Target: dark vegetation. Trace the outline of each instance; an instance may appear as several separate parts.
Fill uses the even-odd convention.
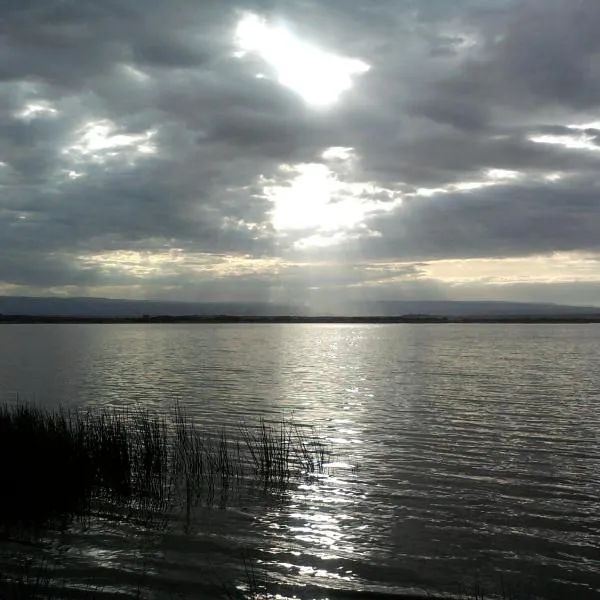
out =
[[[144,411],[122,411],[102,409],[88,411],[44,410],[30,405],[0,405],[0,535],[6,538],[22,532],[39,533],[48,528],[65,527],[75,518],[87,518],[101,511],[127,512],[129,517],[146,518],[165,514],[182,507],[188,512],[204,491],[213,492],[216,487],[227,489],[243,481],[250,481],[268,488],[285,486],[292,478],[317,472],[323,469],[327,452],[316,436],[290,422],[282,422],[277,426],[263,423],[257,428],[243,427],[234,435],[211,433],[198,428],[178,406],[169,418]]]

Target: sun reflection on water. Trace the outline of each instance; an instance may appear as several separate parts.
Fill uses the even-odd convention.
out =
[[[274,511],[264,515],[264,520],[271,523],[267,526],[271,533],[264,563],[271,573],[284,573],[287,578],[292,578],[295,585],[317,584],[328,585],[327,581],[336,580],[336,585],[351,584],[356,580],[352,567],[353,560],[358,559],[356,546],[353,538],[359,530],[353,506],[362,500],[346,477],[334,475],[326,475],[300,485],[291,493],[289,504],[282,510]]]

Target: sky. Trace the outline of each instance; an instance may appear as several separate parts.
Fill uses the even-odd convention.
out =
[[[39,0],[3,0],[0,21],[0,294],[218,301],[292,302],[315,306],[345,301],[423,299],[524,301],[600,305],[600,4],[594,0]]]

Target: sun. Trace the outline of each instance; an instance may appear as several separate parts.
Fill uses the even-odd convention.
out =
[[[318,107],[328,106],[338,101],[343,93],[352,87],[354,77],[368,71],[370,67],[361,60],[339,56],[318,48],[298,39],[286,28],[272,26],[256,15],[250,14],[242,18],[237,27],[236,40],[240,50],[238,57],[252,52],[257,54],[274,69],[278,82],[299,94],[308,104]]]

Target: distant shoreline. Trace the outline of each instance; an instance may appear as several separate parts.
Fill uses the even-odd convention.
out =
[[[99,316],[47,316],[25,315],[0,315],[0,324],[172,324],[176,323],[199,324],[242,323],[275,324],[391,324],[401,323],[472,324],[474,323],[487,324],[583,324],[600,323],[600,313],[590,315],[542,315],[456,316],[407,315],[401,316],[355,316],[351,317],[335,316],[255,316],[211,315],[169,316],[170,315],[121,317]]]

